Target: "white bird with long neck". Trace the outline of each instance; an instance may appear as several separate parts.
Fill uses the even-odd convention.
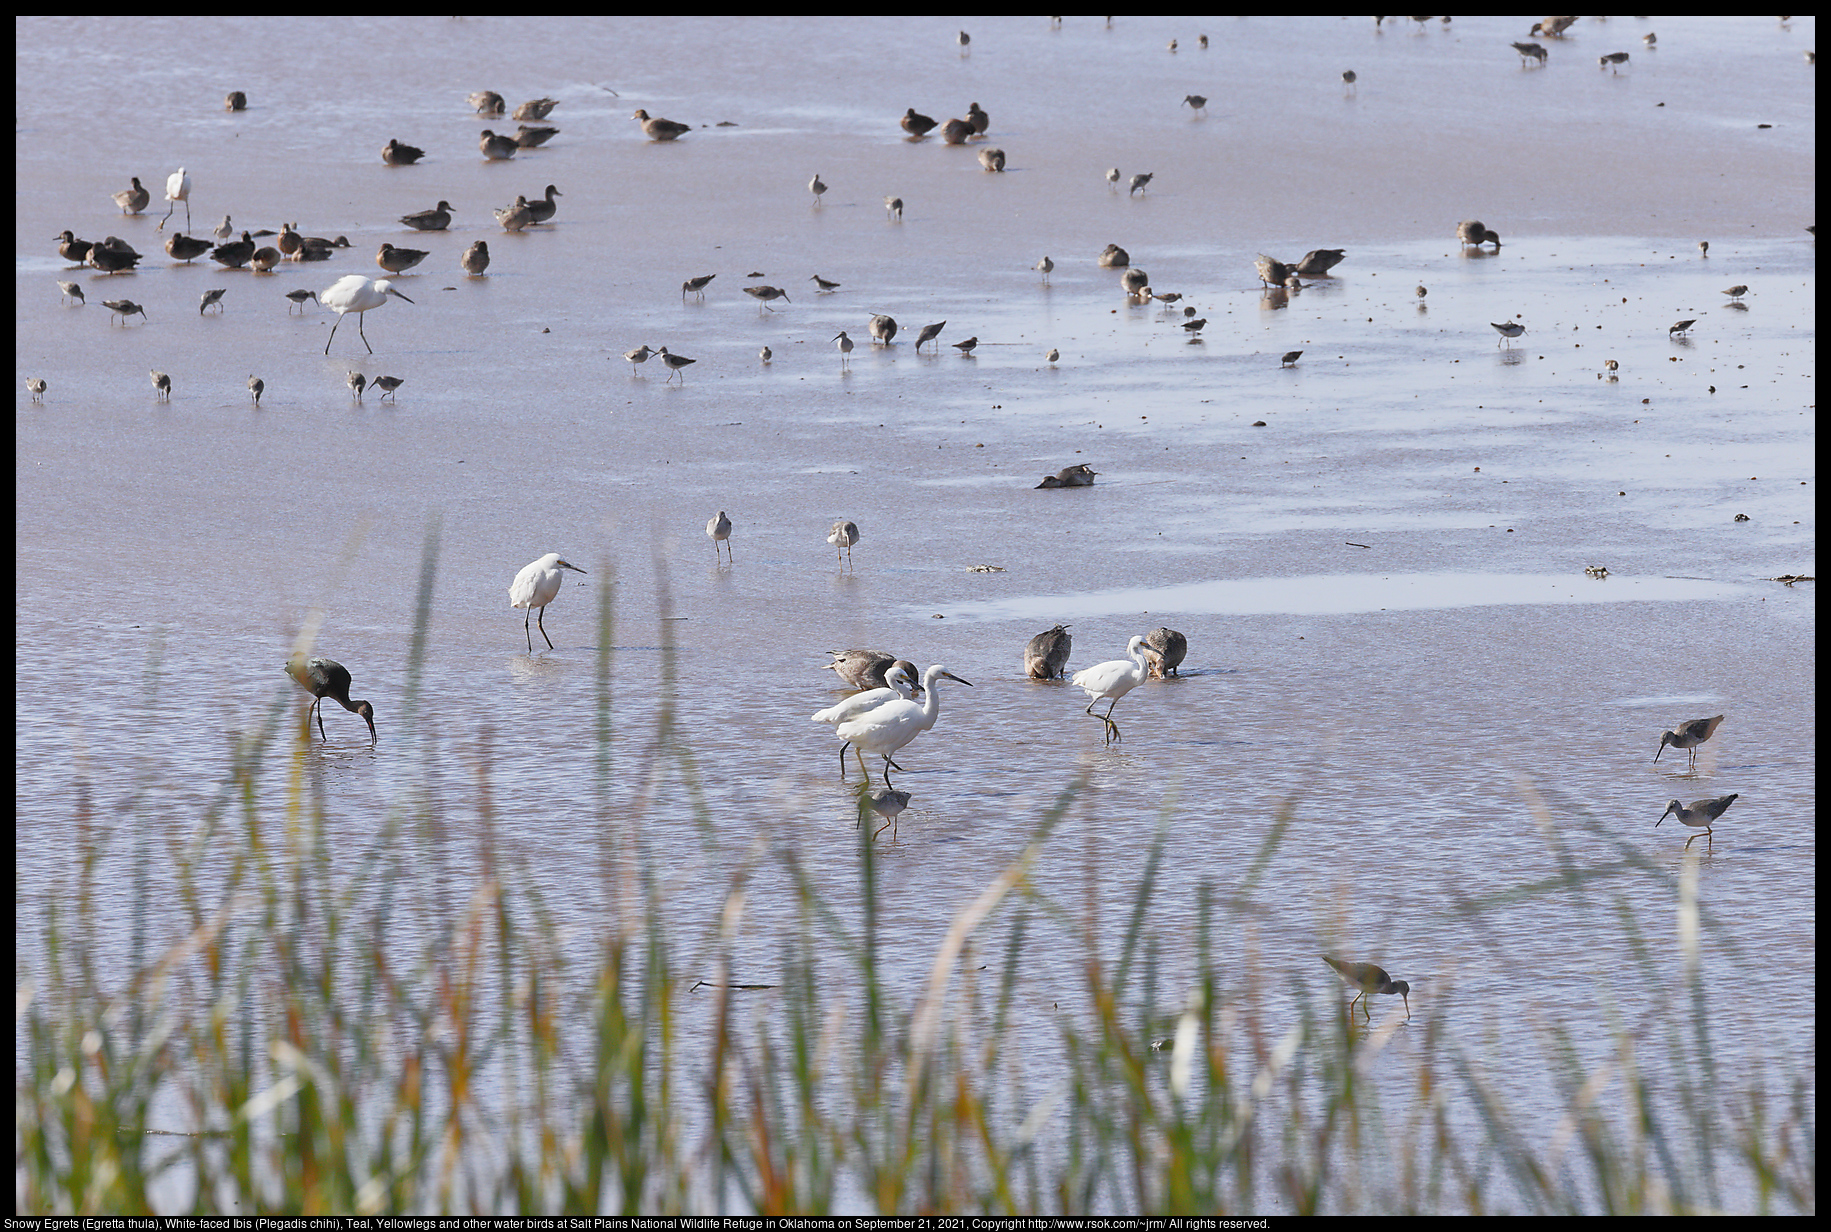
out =
[[[526,608],[530,617],[539,612],[536,623],[550,649],[554,648],[549,636],[544,633],[544,609],[560,592],[563,580],[563,570],[586,572],[564,560],[556,553],[549,553],[524,567],[517,575],[509,589],[512,608]],[[528,617],[524,615],[524,633],[528,638],[528,651],[532,654],[531,633],[528,628]]]
[[[1099,700],[1109,699],[1109,708],[1104,716],[1092,716],[1101,719],[1106,726],[1106,739],[1109,744],[1122,740],[1118,726],[1110,718],[1116,701],[1144,682],[1148,675],[1148,665],[1143,649],[1146,638],[1140,635],[1131,638],[1127,651],[1128,658],[1103,662],[1077,672],[1070,682],[1083,690],[1092,698],[1085,712],[1092,715],[1092,708]]]
[[[841,724],[866,713],[880,705],[899,700],[909,700],[921,689],[911,670],[899,662],[885,673],[886,687],[870,689],[853,694],[835,705],[816,712],[811,716],[811,721],[828,723],[836,728]]]
[[[902,768],[893,762],[892,756],[918,736],[933,727],[939,715],[939,697],[935,687],[938,680],[949,679],[972,687],[970,683],[937,663],[926,670],[921,683],[926,697],[920,704],[908,699],[889,700],[837,725],[836,731],[839,738],[856,746],[861,766],[868,777],[863,754],[869,752],[882,757],[885,765],[885,785],[890,787],[889,770]],[[844,763],[842,759],[842,779],[844,775]]]

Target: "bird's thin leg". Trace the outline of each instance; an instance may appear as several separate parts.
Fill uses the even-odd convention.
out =
[[[553,643],[551,643],[550,636],[545,634],[544,629],[544,604],[539,610],[540,614],[536,621],[537,627],[539,627],[543,634],[543,638],[547,643],[550,649],[555,649]]]
[[[890,772],[893,763],[888,755],[884,756],[884,779],[886,787],[893,789],[894,786],[890,778]]]
[[[176,203],[174,199],[168,207],[168,213],[162,220],[157,229],[162,231],[166,221],[168,221],[175,209]]]
[[[842,776],[842,781],[845,779],[847,771],[845,754],[853,745],[848,741],[843,744],[839,754]]]
[[[881,835],[883,829],[892,827],[892,821],[886,821],[883,826],[879,827],[872,835],[874,842],[876,838]]]
[[[890,766],[899,772],[903,772],[904,768],[897,764],[890,758],[886,756],[886,760]]]
[[[366,333],[364,333],[362,315],[358,313],[359,335],[364,342],[369,354],[373,355],[372,346],[366,342]]]
[[[854,745],[854,751],[860,763],[861,771],[868,786],[869,778],[868,767],[863,757],[862,750]]]
[[[531,656],[532,651],[531,642],[531,631],[529,628],[529,619],[533,613],[531,608],[524,617],[524,634],[527,638],[528,646],[528,652]]]
[[[330,336],[327,340],[327,344],[324,352],[327,356],[331,344],[334,340],[336,329],[341,324],[342,315],[340,314],[337,320],[333,325],[333,329]]]
[[[317,721],[322,739],[327,740],[322,722],[322,713],[321,708],[322,698],[320,697],[315,699],[312,708],[317,717]]]

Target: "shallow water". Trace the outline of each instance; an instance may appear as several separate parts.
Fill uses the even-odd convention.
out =
[[[617,764],[644,765],[666,643],[679,648],[678,704],[718,827],[702,834],[677,783],[646,804],[644,839],[675,858],[667,895],[683,936],[708,937],[730,874],[764,835],[799,848],[836,899],[855,908],[855,853],[830,730],[806,718],[837,697],[822,651],[866,644],[953,669],[937,727],[899,756],[914,803],[888,844],[887,965],[913,996],[951,917],[1017,854],[1042,808],[1079,772],[1092,779],[1033,878],[1096,916],[1120,919],[1160,818],[1169,817],[1169,871],[1153,916],[1171,989],[1188,976],[1196,887],[1230,888],[1287,801],[1297,816],[1232,955],[1326,988],[1321,948],[1380,962],[1414,985],[1413,1013],[1451,1016],[1505,1074],[1517,1030],[1552,1020],[1606,1052],[1603,1005],[1638,994],[1614,917],[1584,900],[1466,916],[1445,907],[1636,849],[1668,870],[1694,860],[1722,943],[1703,957],[1723,1017],[1712,1040],[1729,1077],[1814,1054],[1813,589],[1763,580],[1814,569],[1815,286],[1812,19],[1580,23],[1543,70],[1518,68],[1512,20],[1458,18],[1451,31],[1376,31],[1362,19],[1217,24],[1204,54],[1187,22],[984,22],[962,59],[946,22],[550,21],[531,39],[506,19],[337,21],[22,19],[17,23],[16,358],[51,391],[16,415],[19,925],[72,874],[72,776],[90,781],[122,862],[140,838],[161,854],[183,834],[132,831],[138,817],[188,818],[288,682],[278,667],[311,610],[325,610],[317,648],[349,665],[383,736],[333,706],[312,764],[330,798],[334,850],[363,851],[389,806],[430,791],[461,842],[486,778],[499,829],[585,938],[608,909],[593,837],[650,792],[627,771],[601,808],[594,752],[596,585],[614,575]],[[123,219],[107,197],[136,173],[153,189],[180,163],[193,174],[193,220],[349,235],[350,252],[267,276],[171,263],[157,248],[160,207]],[[1079,689],[1021,679],[1023,642],[1057,620],[1073,624],[1073,672],[1163,622],[1189,635],[1184,678],[1146,685],[1117,704],[1124,744],[1108,749]],[[282,292],[364,272],[382,240],[431,251],[395,301],[325,344],[333,314],[286,315]],[[480,161],[466,92],[560,96],[558,139],[505,165]],[[504,591],[520,565],[554,549],[586,569],[548,610],[556,650],[528,656]],[[968,150],[904,141],[893,122],[909,104],[941,118],[983,101],[1011,170],[988,176]],[[88,306],[58,304],[55,232],[122,235],[149,256],[132,275],[82,274]],[[789,884],[766,870],[751,884],[739,962],[767,977],[798,907]],[[432,518],[441,533],[418,741],[401,724],[420,553]],[[1157,307],[1130,306],[1094,255],[1112,241],[1210,322],[1194,341]],[[1296,295],[1261,293],[1251,258],[1344,245],[1349,259]],[[1653,823],[1666,801],[1735,793],[1712,853]],[[1062,945],[1026,969],[1035,1014],[1082,993],[1076,953]],[[555,224],[504,235],[489,210],[557,183]],[[1666,725],[1726,713],[1697,762],[1652,755]],[[345,370],[406,377],[397,402],[350,401]],[[672,146],[641,141],[634,108],[704,125]],[[1474,214],[1504,234],[1498,254],[1459,254],[1453,224]],[[407,233],[392,220],[446,197],[456,208],[449,234]],[[644,341],[697,359],[680,379],[620,357]],[[736,522],[731,565],[714,566],[702,525],[720,507]],[[1040,476],[1083,460],[1101,473],[1092,489],[1033,491]],[[1624,888],[1649,924],[1670,920],[1671,898],[1647,879]],[[847,569],[823,540],[840,516],[864,532]],[[1108,191],[1110,165],[1157,172],[1143,197]],[[495,256],[486,279],[463,278],[456,254],[483,237]],[[389,136],[430,150],[417,168],[379,163]],[[419,891],[462,896],[469,870],[456,859]],[[111,326],[102,298],[142,301],[149,319]],[[761,313],[741,286],[780,284],[792,301]],[[894,347],[868,345],[873,311],[902,323]],[[939,355],[913,351],[915,329],[946,319]],[[704,301],[679,297],[682,278],[717,271]],[[223,285],[226,312],[198,317],[198,293]],[[173,374],[173,401],[153,403],[150,367]],[[1626,46],[1635,58],[1618,78],[1594,57]],[[843,373],[831,339],[844,328],[860,343]],[[1529,331],[1507,348],[1488,324],[1513,318]],[[1212,96],[1205,117],[1174,106],[1189,91]],[[249,92],[249,113],[220,111],[227,88]]]

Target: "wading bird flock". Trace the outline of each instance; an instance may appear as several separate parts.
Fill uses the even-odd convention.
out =
[[[835,729],[844,779],[850,750],[869,782],[868,754],[881,760],[883,786],[868,791],[863,802],[893,833],[912,796],[891,784],[897,755],[938,724],[942,681],[974,685],[938,663],[919,673],[914,663],[882,651],[844,650],[827,666],[858,692],[810,717]],[[168,257],[186,263],[207,256],[225,268],[271,272],[281,260],[323,261],[351,243],[299,235],[296,224],[283,223],[272,248],[256,244],[273,231],[234,233],[228,214],[213,233],[217,243],[189,237],[193,178],[182,166],[166,180],[160,231],[183,204],[186,226],[164,242]],[[1100,721],[1107,746],[1123,743],[1115,705],[1149,680],[1176,677],[1189,649],[1184,634],[1163,626],[1130,638],[1123,656],[1076,671],[1068,682],[1089,698],[1083,713]],[[363,317],[395,298],[414,304],[391,280],[351,273],[320,291],[292,290],[283,297],[303,312],[308,300],[336,313],[324,351],[327,356],[344,317],[355,313],[359,338],[372,355]],[[294,654],[284,665],[289,676],[313,698],[306,716],[326,739],[321,703],[328,697],[366,722],[373,743],[378,739],[372,703],[350,697],[351,673],[334,659]],[[524,610],[524,642],[530,655],[534,628],[555,648],[544,627],[545,610],[562,593],[564,572],[586,572],[551,551],[519,571],[508,588],[510,607]],[[512,117],[523,125],[514,136],[482,130],[477,149],[486,161],[508,161],[558,135],[557,127],[531,127],[560,104],[547,97],[521,104]],[[1301,292],[1304,278],[1326,278],[1347,257],[1343,249],[1317,249],[1290,263],[1260,253],[1254,267],[1267,292]],[[107,276],[132,271],[143,257],[116,236],[91,244],[65,229],[58,241],[59,255]],[[898,122],[912,143],[926,142],[935,129],[949,146],[985,138],[991,117],[974,101],[964,117],[940,122],[909,107]],[[1038,682],[1064,679],[1073,643],[1066,624],[1057,624],[1031,638],[1020,655],[1025,677]],[[1356,994],[1349,1009],[1375,995],[1401,995],[1409,1018],[1408,985],[1372,963],[1346,962],[1324,955],[1324,960]],[[493,214],[510,233],[553,221],[562,192],[550,183],[538,197],[519,196]],[[1136,301],[1173,305],[1184,297],[1178,292],[1156,293],[1124,248],[1109,243],[1094,263],[1121,271],[1121,289]],[[1671,799],[1655,826],[1669,816],[1713,841],[1714,829],[1739,793],[1683,803]],[[1689,753],[1688,771],[1724,719],[1722,714],[1687,721],[1661,733],[1655,763],[1668,746]],[[638,110],[632,116],[649,142],[669,143],[693,133],[693,127]],[[418,232],[446,232],[456,207],[442,198],[431,208],[399,217],[400,225]],[[651,357],[659,356],[673,381],[696,360],[645,344],[622,354],[636,374]],[[387,275],[399,275],[423,262],[429,253],[383,242],[374,260]],[[1480,220],[1463,220],[1454,230],[1464,248],[1501,250],[1501,236]],[[841,518],[825,537],[843,568],[862,538],[857,523]],[[722,508],[705,525],[720,563],[732,564],[733,520]],[[153,193],[135,176],[110,198],[124,217],[148,209]],[[1037,489],[1091,487],[1097,473],[1082,463],[1043,477]],[[760,283],[741,287],[762,315],[793,301],[783,287]],[[390,138],[380,155],[386,166],[412,167],[427,151]],[[872,346],[892,346],[900,327],[888,313],[866,313]],[[1128,197],[1148,196],[1155,172],[1134,173],[1127,181],[1116,166],[1104,174],[1113,192],[1125,181]],[[402,379],[346,374],[352,397],[359,400],[367,386],[391,397]],[[463,273],[480,278],[491,263],[488,246],[478,239],[459,258]],[[478,115],[501,116],[507,108],[502,96],[484,90],[468,98]],[[149,320],[142,305],[125,298],[105,301],[112,318]],[[1006,150],[980,145],[977,158],[987,172],[1006,171]],[[1548,53],[1540,44],[1515,42],[1522,65],[1544,66]],[[686,278],[680,294],[704,299],[716,273]],[[1533,28],[1533,37],[1558,38],[1575,18],[1553,18]],[[1504,346],[1528,332],[1518,321],[1490,322]],[[1194,343],[1206,320],[1188,306],[1179,325]],[[842,369],[848,367],[855,343],[844,329],[833,338]],[[817,171],[806,185],[819,209],[832,188]],[[75,307],[86,303],[80,283],[59,280],[60,294]],[[224,310],[224,288],[204,292],[198,311]],[[170,399],[174,385],[169,374],[151,370],[157,398]],[[1601,56],[1599,65],[1619,73],[1630,57],[1619,51]],[[921,328],[915,347],[938,341],[944,321]],[[890,221],[903,219],[903,197],[882,198]],[[1045,255],[1032,266],[1047,287],[1056,262]],[[1190,93],[1180,103],[1202,118],[1209,99]],[[843,284],[813,275],[820,296],[838,293]],[[967,358],[980,343],[975,335],[949,344]],[[48,384],[36,376],[25,382],[34,401],[42,400]],[[1738,309],[1749,287],[1739,283],[1723,291]],[[266,383],[251,374],[246,385],[257,407]],[[237,90],[224,106],[239,112],[248,102]],[[1697,323],[1687,318],[1670,327],[1675,338]],[[1295,367],[1302,351],[1285,353],[1281,366]],[[1346,70],[1340,80],[1353,90],[1358,74]],[[963,55],[971,41],[964,30],[957,38]]]

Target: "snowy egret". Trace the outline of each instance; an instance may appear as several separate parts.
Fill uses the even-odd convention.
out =
[[[1044,255],[1032,268],[1042,273],[1044,285],[1048,285],[1049,275],[1055,267],[1051,257]]]
[[[157,370],[149,370],[149,375],[159,400],[169,401],[172,387],[171,378],[165,372]]]
[[[113,198],[124,214],[137,214],[143,211],[150,202],[150,191],[144,188],[139,178],[135,175],[131,180],[131,187],[114,193]]]
[[[399,387],[404,383],[404,379],[388,375],[376,377],[372,382],[372,386],[381,390],[383,399],[392,398]]]
[[[821,204],[821,199],[829,187],[820,179],[817,171],[808,182],[809,191],[814,195],[816,207]]]
[[[1681,823],[1689,827],[1702,829],[1707,837],[1707,848],[1713,848],[1713,825],[1739,796],[1739,792],[1724,797],[1692,801],[1690,806],[1684,808],[1676,798],[1670,801],[1665,812],[1656,823],[1656,829],[1667,815],[1672,815]],[[1694,834],[1687,839],[1686,848],[1696,839]]]
[[[124,326],[126,317],[136,314],[142,315],[143,321],[147,319],[143,307],[133,301],[125,299],[104,301],[104,306],[110,309],[111,314],[118,314],[121,318]]]
[[[706,523],[706,533],[715,543],[715,559],[719,553],[719,544],[724,542],[726,554],[730,552],[729,540],[733,524],[723,509]]]
[[[1336,265],[1345,259],[1345,250],[1319,250],[1308,251],[1294,266],[1295,272],[1305,277],[1319,277],[1325,275]]]
[[[422,148],[410,146],[391,138],[380,154],[385,164],[396,166],[412,165],[424,156],[425,152]]]
[[[865,803],[872,811],[885,818],[884,825],[873,832],[873,839],[880,835],[883,828],[893,828],[893,842],[896,837],[895,824],[901,812],[906,810],[911,798],[910,793],[896,790],[887,786],[869,792],[865,797]]]
[[[823,278],[816,273],[809,278],[817,283],[817,292],[821,294],[829,294],[839,289],[842,285],[841,283]]]
[[[1187,652],[1187,640],[1184,634],[1165,627],[1158,627],[1146,635],[1144,650],[1154,676],[1162,680],[1166,674],[1179,675],[1178,669]]]
[[[1370,1010],[1364,1001],[1369,993],[1401,996],[1410,1018],[1408,999],[1410,985],[1405,981],[1392,979],[1384,969],[1370,963],[1356,963],[1339,961],[1324,955],[1323,959],[1349,987],[1357,989],[1357,995],[1350,1003],[1350,1014],[1355,1001],[1360,1001],[1370,1021]]]
[[[899,659],[883,675],[885,685],[855,693],[833,706],[821,709],[809,717],[811,721],[826,723],[836,728],[841,724],[863,715],[881,705],[901,700],[911,700],[914,694],[921,691],[914,665]],[[843,774],[844,747],[841,752]]]
[[[1072,638],[1066,625],[1058,624],[1051,629],[1035,635],[1025,646],[1023,657],[1026,674],[1030,679],[1047,680],[1063,677],[1072,646]]]
[[[744,292],[758,301],[760,306],[759,311],[775,311],[767,306],[770,302],[779,298],[787,302],[792,302],[785,290],[771,285],[760,284],[741,288]]]
[[[264,381],[260,378],[251,374],[248,379],[248,389],[257,408],[265,388]]]
[[[558,104],[558,101],[547,96],[522,103],[515,110],[511,118],[517,121],[543,121]]]
[[[1656,763],[1666,746],[1689,751],[1691,767],[1695,767],[1696,748],[1710,739],[1725,716],[1721,715],[1691,720],[1677,725],[1675,729],[1664,731],[1661,736],[1660,746],[1656,753]]]
[[[683,300],[688,293],[693,293],[703,300],[705,287],[718,275],[710,274],[691,278],[682,283],[682,296]]]
[[[370,354],[374,351],[366,341],[361,314],[384,305],[390,296],[414,303],[411,299],[392,287],[388,279],[372,280],[356,273],[341,278],[319,296],[319,303],[338,312],[338,320],[334,325],[324,353],[328,354],[336,330],[345,314],[357,313],[359,334]]]
[[[844,550],[846,563],[850,561],[851,549],[860,539],[859,529],[855,523],[847,520],[839,520],[834,523],[826,541],[836,546],[836,558],[838,550]]]
[[[855,744],[861,767],[865,769],[864,754],[868,752],[883,757],[885,769],[885,785],[890,787],[889,770],[896,768],[892,756],[922,733],[933,728],[939,714],[939,695],[936,683],[946,678],[972,687],[970,682],[953,674],[941,665],[934,664],[924,673],[922,684],[926,697],[920,705],[909,698],[888,701],[837,725],[836,734],[843,740]]]
[[[1491,326],[1499,332],[1510,348],[1512,339],[1519,337],[1526,332],[1526,327],[1515,322],[1495,323],[1490,322]]]
[[[166,215],[157,229],[162,230],[174,210],[177,203],[182,200],[186,205],[187,215],[186,231],[191,226],[188,199],[192,185],[186,169],[182,167],[168,178],[165,197],[171,204]]]
[[[460,258],[460,265],[466,274],[473,277],[481,276],[487,269],[490,263],[490,255],[486,241],[478,240],[469,246]]]
[[[847,332],[842,330],[833,340],[838,344],[837,348],[842,358],[842,372],[846,368],[849,362],[849,355],[855,347]]]
[[[548,553],[525,567],[517,574],[509,589],[512,608],[526,608],[529,616],[524,616],[524,632],[528,639],[528,651],[532,654],[531,637],[527,620],[534,615],[535,609],[540,609],[540,617],[537,622],[550,649],[555,647],[544,631],[544,608],[559,594],[563,579],[562,570],[571,570],[585,574],[586,572],[564,560],[556,553]]]
[[[1116,701],[1144,682],[1149,672],[1142,648],[1146,637],[1139,635],[1131,638],[1127,651],[1128,658],[1100,663],[1076,673],[1072,678],[1072,684],[1083,689],[1091,699],[1085,712],[1091,715],[1093,706],[1100,700],[1109,698],[1109,709],[1105,716],[1097,716],[1105,725],[1107,743],[1119,742],[1123,737],[1111,717]]]
[[[919,670],[910,662],[880,650],[850,649],[842,651],[827,651],[834,661],[824,666],[856,689],[880,689],[888,686],[888,672],[893,667],[903,667],[913,683],[919,676]],[[918,684],[913,691],[921,692]]]
[[[166,240],[164,247],[169,256],[176,260],[188,263],[210,251],[214,245],[210,240],[190,237],[181,232],[176,232]]]
[[[674,141],[680,136],[692,130],[690,125],[678,123],[668,119],[651,117],[645,109],[638,109],[631,117],[641,122],[643,132],[651,141],[658,142]]]
[[[877,314],[872,316],[869,325],[869,331],[875,342],[888,345],[892,343],[898,330],[897,322],[887,314]]]
[[[298,289],[285,293],[285,298],[291,302],[288,310],[289,316],[293,306],[299,307],[302,313],[304,303],[308,300],[317,302],[317,296],[315,292],[304,289]]]
[[[922,345],[937,339],[947,322],[943,321],[924,326],[918,334],[916,345],[918,352]]]
[[[908,108],[900,123],[901,127],[908,133],[917,138],[923,137],[934,128],[937,122],[931,117],[918,113],[912,108]]]
[[[365,700],[352,700],[349,696],[351,677],[349,671],[336,661],[320,657],[307,658],[303,653],[294,653],[287,662],[286,671],[296,683],[313,695],[315,700],[308,712],[308,721],[313,710],[317,713],[321,738],[326,738],[322,721],[321,702],[327,695],[347,710],[362,716],[370,728],[372,743],[376,738],[372,704]]]
[[[499,161],[512,159],[519,147],[517,141],[512,137],[496,134],[491,130],[482,130],[479,140],[479,147],[485,161]]]
[[[33,377],[27,379],[26,384],[31,396],[31,400],[35,402],[41,402],[48,387],[45,379]]]
[[[983,169],[988,172],[1001,173],[1005,170],[1007,160],[1005,152],[1000,148],[987,147],[980,150],[978,154],[978,159]]]
[[[680,375],[684,386],[684,368],[696,362],[694,359],[670,353],[665,345],[658,350],[663,362],[670,370],[669,382],[676,375]]]
[[[557,209],[556,198],[564,195],[552,183],[546,187],[544,196],[527,203],[527,208],[534,223],[546,223],[555,216]]]
[[[200,298],[199,314],[202,315],[209,306],[217,306],[220,312],[224,311],[221,301],[226,293],[227,288],[218,288],[204,291]]]
[[[87,304],[81,285],[75,282],[59,280],[57,284],[60,288],[60,302],[67,298],[73,300],[79,304]]]
[[[441,199],[433,209],[418,212],[400,217],[400,222],[413,229],[423,231],[444,231],[450,225],[452,208],[449,202]]]

